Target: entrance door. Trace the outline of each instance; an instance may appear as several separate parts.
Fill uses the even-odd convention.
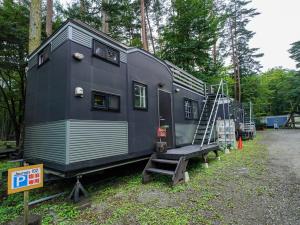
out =
[[[162,90],[158,90],[159,113],[159,123],[160,127],[162,127],[166,128],[167,132],[167,134],[166,138],[164,138],[161,140],[167,142],[168,149],[173,147],[173,136],[172,117],[172,101],[171,94],[168,92]]]

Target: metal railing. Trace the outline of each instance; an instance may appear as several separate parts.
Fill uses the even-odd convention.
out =
[[[205,139],[207,134],[208,128],[210,125],[213,114],[215,110],[217,100],[219,100],[219,94],[221,87],[223,84],[223,80],[222,78],[218,87],[218,90],[215,97],[212,109],[207,124],[203,137],[201,144],[201,148],[203,147]],[[210,143],[211,136],[213,132],[213,128],[215,120],[217,113],[217,111],[216,111],[214,116],[214,120],[210,134],[209,138],[208,143]],[[218,104],[217,107],[218,109]]]
[[[196,129],[193,139],[192,144],[193,146],[197,135],[197,133],[201,122],[205,109],[205,108],[207,104],[208,97],[206,95],[205,100],[205,102],[203,107],[202,110],[198,123]]]

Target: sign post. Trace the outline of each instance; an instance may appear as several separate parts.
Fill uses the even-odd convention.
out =
[[[29,219],[29,209],[28,205],[29,201],[29,190],[37,188],[43,187],[43,164],[33,165],[29,166],[24,163],[24,167],[13,168],[8,170],[8,184],[7,182],[8,190],[8,194],[11,194],[19,192],[24,192],[24,225],[28,225]]]
[[[29,191],[25,190],[27,191],[24,191],[24,225],[28,225],[29,217],[29,205],[28,207],[29,201]]]

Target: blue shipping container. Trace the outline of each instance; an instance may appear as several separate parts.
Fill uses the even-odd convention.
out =
[[[284,126],[288,118],[288,116],[286,115],[284,116],[272,116],[266,117],[267,128],[268,127],[274,127],[274,123],[278,123],[276,124],[280,127]]]

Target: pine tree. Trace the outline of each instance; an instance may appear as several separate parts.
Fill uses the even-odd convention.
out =
[[[211,56],[211,49],[215,42],[220,21],[217,15],[212,13],[213,7],[213,0],[174,0],[172,4],[171,16],[167,25],[163,28],[161,57],[172,62],[182,68],[198,75],[198,76],[202,76],[210,74],[210,67],[212,59]]]
[[[291,44],[293,46],[289,49],[290,57],[290,58],[294,59],[296,62],[296,68],[300,68],[300,41],[296,41],[298,42],[295,42]]]
[[[251,0],[230,0],[227,7],[227,14],[226,29],[224,30],[222,48],[223,46],[224,57],[230,57],[232,61],[233,75],[235,82],[235,99],[241,103],[241,77],[246,76],[257,74],[261,70],[261,65],[258,59],[264,55],[258,52],[259,48],[250,48],[249,43],[255,34],[255,32],[248,30],[247,26],[251,20],[251,19],[260,14],[253,8],[249,8],[249,3],[251,3]]]

